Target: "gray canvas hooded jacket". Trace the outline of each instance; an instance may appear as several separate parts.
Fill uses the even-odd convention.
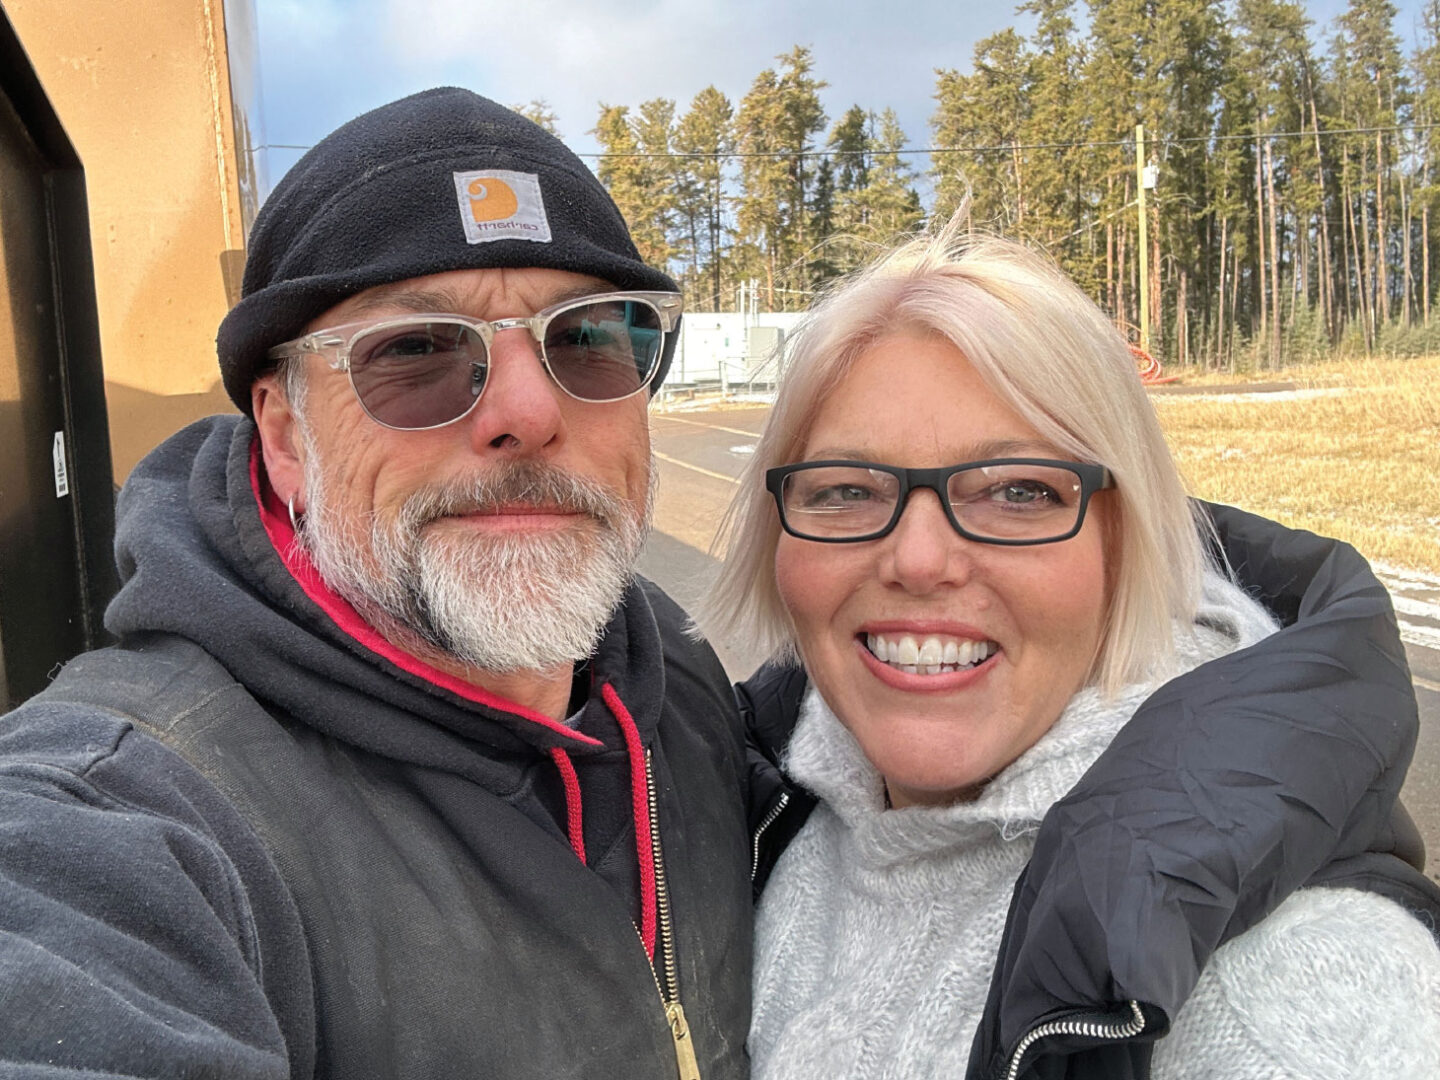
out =
[[[250,421],[225,416],[178,433],[137,468],[120,498],[117,546],[124,587],[106,616],[121,644],[76,659],[51,688],[0,720],[0,1076],[253,1077],[630,1077],[674,1080],[680,1055],[692,1053],[703,1077],[743,1080],[752,942],[742,741],[728,681],[711,651],[683,636],[681,613],[653,586],[633,584],[586,668],[589,690],[572,728],[428,671],[387,646],[287,557],[285,508],[262,502]]]

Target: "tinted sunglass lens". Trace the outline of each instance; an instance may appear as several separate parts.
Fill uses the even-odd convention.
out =
[[[448,423],[467,413],[484,387],[488,364],[484,343],[478,332],[463,324],[426,321],[381,327],[355,340],[350,353],[350,374],[357,396],[369,415],[381,424],[400,429],[422,429]]]
[[[551,372],[558,384],[575,398],[595,402],[615,401],[633,395],[648,384],[659,364],[663,338],[659,313],[648,303],[635,300],[606,300],[577,305],[554,316],[545,330],[544,353]]]

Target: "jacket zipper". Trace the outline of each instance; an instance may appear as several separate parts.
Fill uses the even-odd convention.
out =
[[[1132,1000],[1127,1003],[1131,1014],[1130,1018],[1122,1021],[1104,1018],[1058,1020],[1041,1024],[1031,1029],[1021,1040],[1011,1058],[1004,1080],[1016,1080],[1025,1054],[1035,1042],[1042,1038],[1057,1035],[1081,1036],[1098,1040],[1123,1040],[1133,1038],[1145,1029],[1145,1019],[1138,1002]]]
[[[782,791],[777,802],[766,814],[753,833],[752,844],[752,857],[750,878],[753,885],[757,875],[761,841],[764,832],[774,823],[787,807],[790,798],[789,793]]]
[[[646,783],[649,808],[652,854],[655,869],[657,916],[660,945],[659,952],[664,975],[664,983],[653,965],[652,970],[675,1046],[679,1080],[701,1080],[697,1057],[679,994],[673,930],[667,884],[665,875],[658,819],[658,803],[654,781],[651,752],[647,749],[645,756]]]

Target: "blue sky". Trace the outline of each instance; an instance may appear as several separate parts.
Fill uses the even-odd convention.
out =
[[[262,117],[266,144],[310,145],[358,113],[415,91],[438,85],[459,84],[508,104],[544,99],[557,114],[561,136],[582,154],[597,149],[590,134],[601,102],[633,106],[653,97],[674,98],[681,111],[701,89],[713,83],[738,105],[756,75],[797,43],[812,47],[817,76],[829,82],[821,98],[831,123],[854,103],[868,109],[895,108],[912,147],[928,146],[936,67],[968,69],[975,41],[1009,25],[1029,29],[1010,4],[941,0],[599,0],[254,0],[258,34]],[[1313,0],[1305,6],[1317,25],[1312,40],[1327,40],[1329,21],[1346,7],[1345,0]],[[1422,0],[1402,0],[1396,28],[1408,50],[1415,36]],[[273,148],[266,155],[272,185],[302,151]]]

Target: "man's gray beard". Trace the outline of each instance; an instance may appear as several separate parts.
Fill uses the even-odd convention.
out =
[[[408,498],[389,526],[372,516],[368,531],[363,521],[342,521],[329,502],[327,472],[311,444],[305,460],[306,508],[300,540],[324,580],[369,622],[404,648],[418,641],[469,666],[496,673],[549,669],[591,656],[626,589],[649,528],[652,498],[640,510],[594,482],[537,462],[518,462],[493,469],[468,483],[420,488]],[[466,528],[426,529],[436,520],[516,503],[552,506],[584,515],[575,526],[529,534],[492,534]]]

